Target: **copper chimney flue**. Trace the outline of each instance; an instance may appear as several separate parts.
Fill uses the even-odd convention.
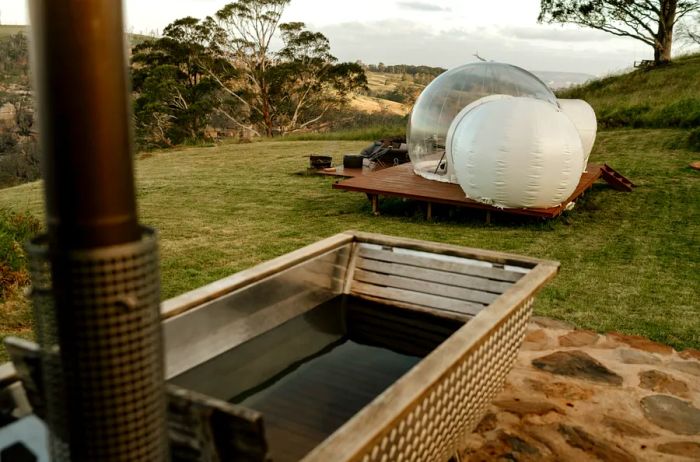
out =
[[[39,112],[48,235],[35,241],[30,250],[37,337],[41,346],[53,461],[158,461],[167,459],[162,341],[159,319],[159,280],[155,234],[138,226],[133,175],[129,98],[121,0],[30,0],[33,46],[33,67]]]

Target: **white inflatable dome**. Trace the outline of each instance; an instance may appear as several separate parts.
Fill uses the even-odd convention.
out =
[[[579,182],[584,156],[581,140],[573,122],[556,106],[548,102],[526,97],[510,97],[506,98],[493,98],[466,111],[454,120],[454,126],[449,129],[452,139],[448,140],[456,178],[468,197],[483,203],[503,208],[546,208],[560,205],[572,194]]]
[[[575,99],[559,99],[558,102],[562,112],[568,116],[574,124],[580,136],[583,148],[584,158],[583,171],[585,171],[596,137],[597,131],[597,120],[596,115],[593,109],[586,101]]]
[[[408,125],[407,138],[409,153],[414,169],[417,174],[432,180],[445,181],[455,180],[446,155],[446,139],[448,130],[454,119],[465,107],[486,96],[493,95],[527,96],[544,101],[555,106],[557,101],[555,96],[545,83],[526,70],[508,64],[488,62],[478,62],[452,69],[440,75],[424,89],[413,108]]]

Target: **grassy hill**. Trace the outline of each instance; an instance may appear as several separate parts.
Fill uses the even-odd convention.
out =
[[[371,216],[365,195],[334,191],[328,178],[304,175],[309,153],[330,153],[339,163],[344,153],[357,152],[368,143],[361,141],[266,142],[183,149],[144,155],[136,164],[141,221],[159,229],[162,260],[163,297],[173,296],[346,229],[356,229],[517,253],[561,261],[562,271],[537,300],[535,312],[571,321],[581,328],[645,335],[678,347],[700,347],[700,320],[697,293],[700,281],[697,263],[700,233],[700,175],[686,166],[698,156],[684,148],[671,148],[672,141],[686,133],[679,130],[606,130],[599,135],[592,161],[610,163],[640,186],[632,193],[619,193],[602,184],[596,186],[573,211],[563,218],[547,222],[496,216],[492,225],[485,225],[483,211],[462,211],[450,216],[445,209],[436,209],[437,220],[426,222],[421,209],[413,202],[382,201],[382,217]],[[32,183],[0,191],[0,206],[42,215],[41,183]],[[0,334],[17,333],[28,335],[29,316],[25,303],[23,308],[0,308]]]
[[[356,95],[351,101],[351,107],[367,112],[372,112],[385,111],[394,114],[403,116],[409,113],[411,109],[413,100],[422,90],[426,85],[416,82],[412,76],[408,75],[396,74],[381,72],[367,71],[369,95]]]
[[[640,69],[629,73],[596,80],[584,85],[559,92],[560,97],[585,99],[595,108],[601,127],[653,127],[657,128],[674,127],[700,127],[700,53],[678,58],[671,65],[647,70]]]

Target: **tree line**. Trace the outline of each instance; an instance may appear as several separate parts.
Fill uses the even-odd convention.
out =
[[[386,65],[381,62],[379,63],[366,65],[366,69],[373,72],[377,72],[393,74],[405,74],[413,76],[422,74],[436,77],[446,71],[445,68],[420,65],[408,65],[404,64],[394,65]]]
[[[289,0],[240,0],[226,5],[211,16],[201,19],[189,17],[177,20],[166,27],[161,38],[143,42],[132,49],[131,65],[135,97],[134,108],[138,138],[144,144],[165,146],[203,138],[208,126],[227,127],[242,137],[275,136],[311,129],[322,123],[329,112],[344,105],[352,92],[366,89],[367,81],[364,69],[356,63],[340,63],[330,52],[330,43],[322,33],[310,31],[302,22],[281,23],[280,19]],[[279,36],[282,47],[273,51],[273,42]]]

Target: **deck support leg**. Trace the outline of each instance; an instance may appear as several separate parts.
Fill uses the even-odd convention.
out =
[[[370,200],[372,208],[372,212],[374,216],[378,216],[380,215],[379,208],[379,195],[375,194],[371,194],[373,195],[370,195]]]
[[[491,223],[491,211],[486,211],[485,221],[487,225],[490,225]]]
[[[427,202],[426,213],[426,219],[429,221],[431,221],[433,217],[432,210],[432,204],[431,202]]]

